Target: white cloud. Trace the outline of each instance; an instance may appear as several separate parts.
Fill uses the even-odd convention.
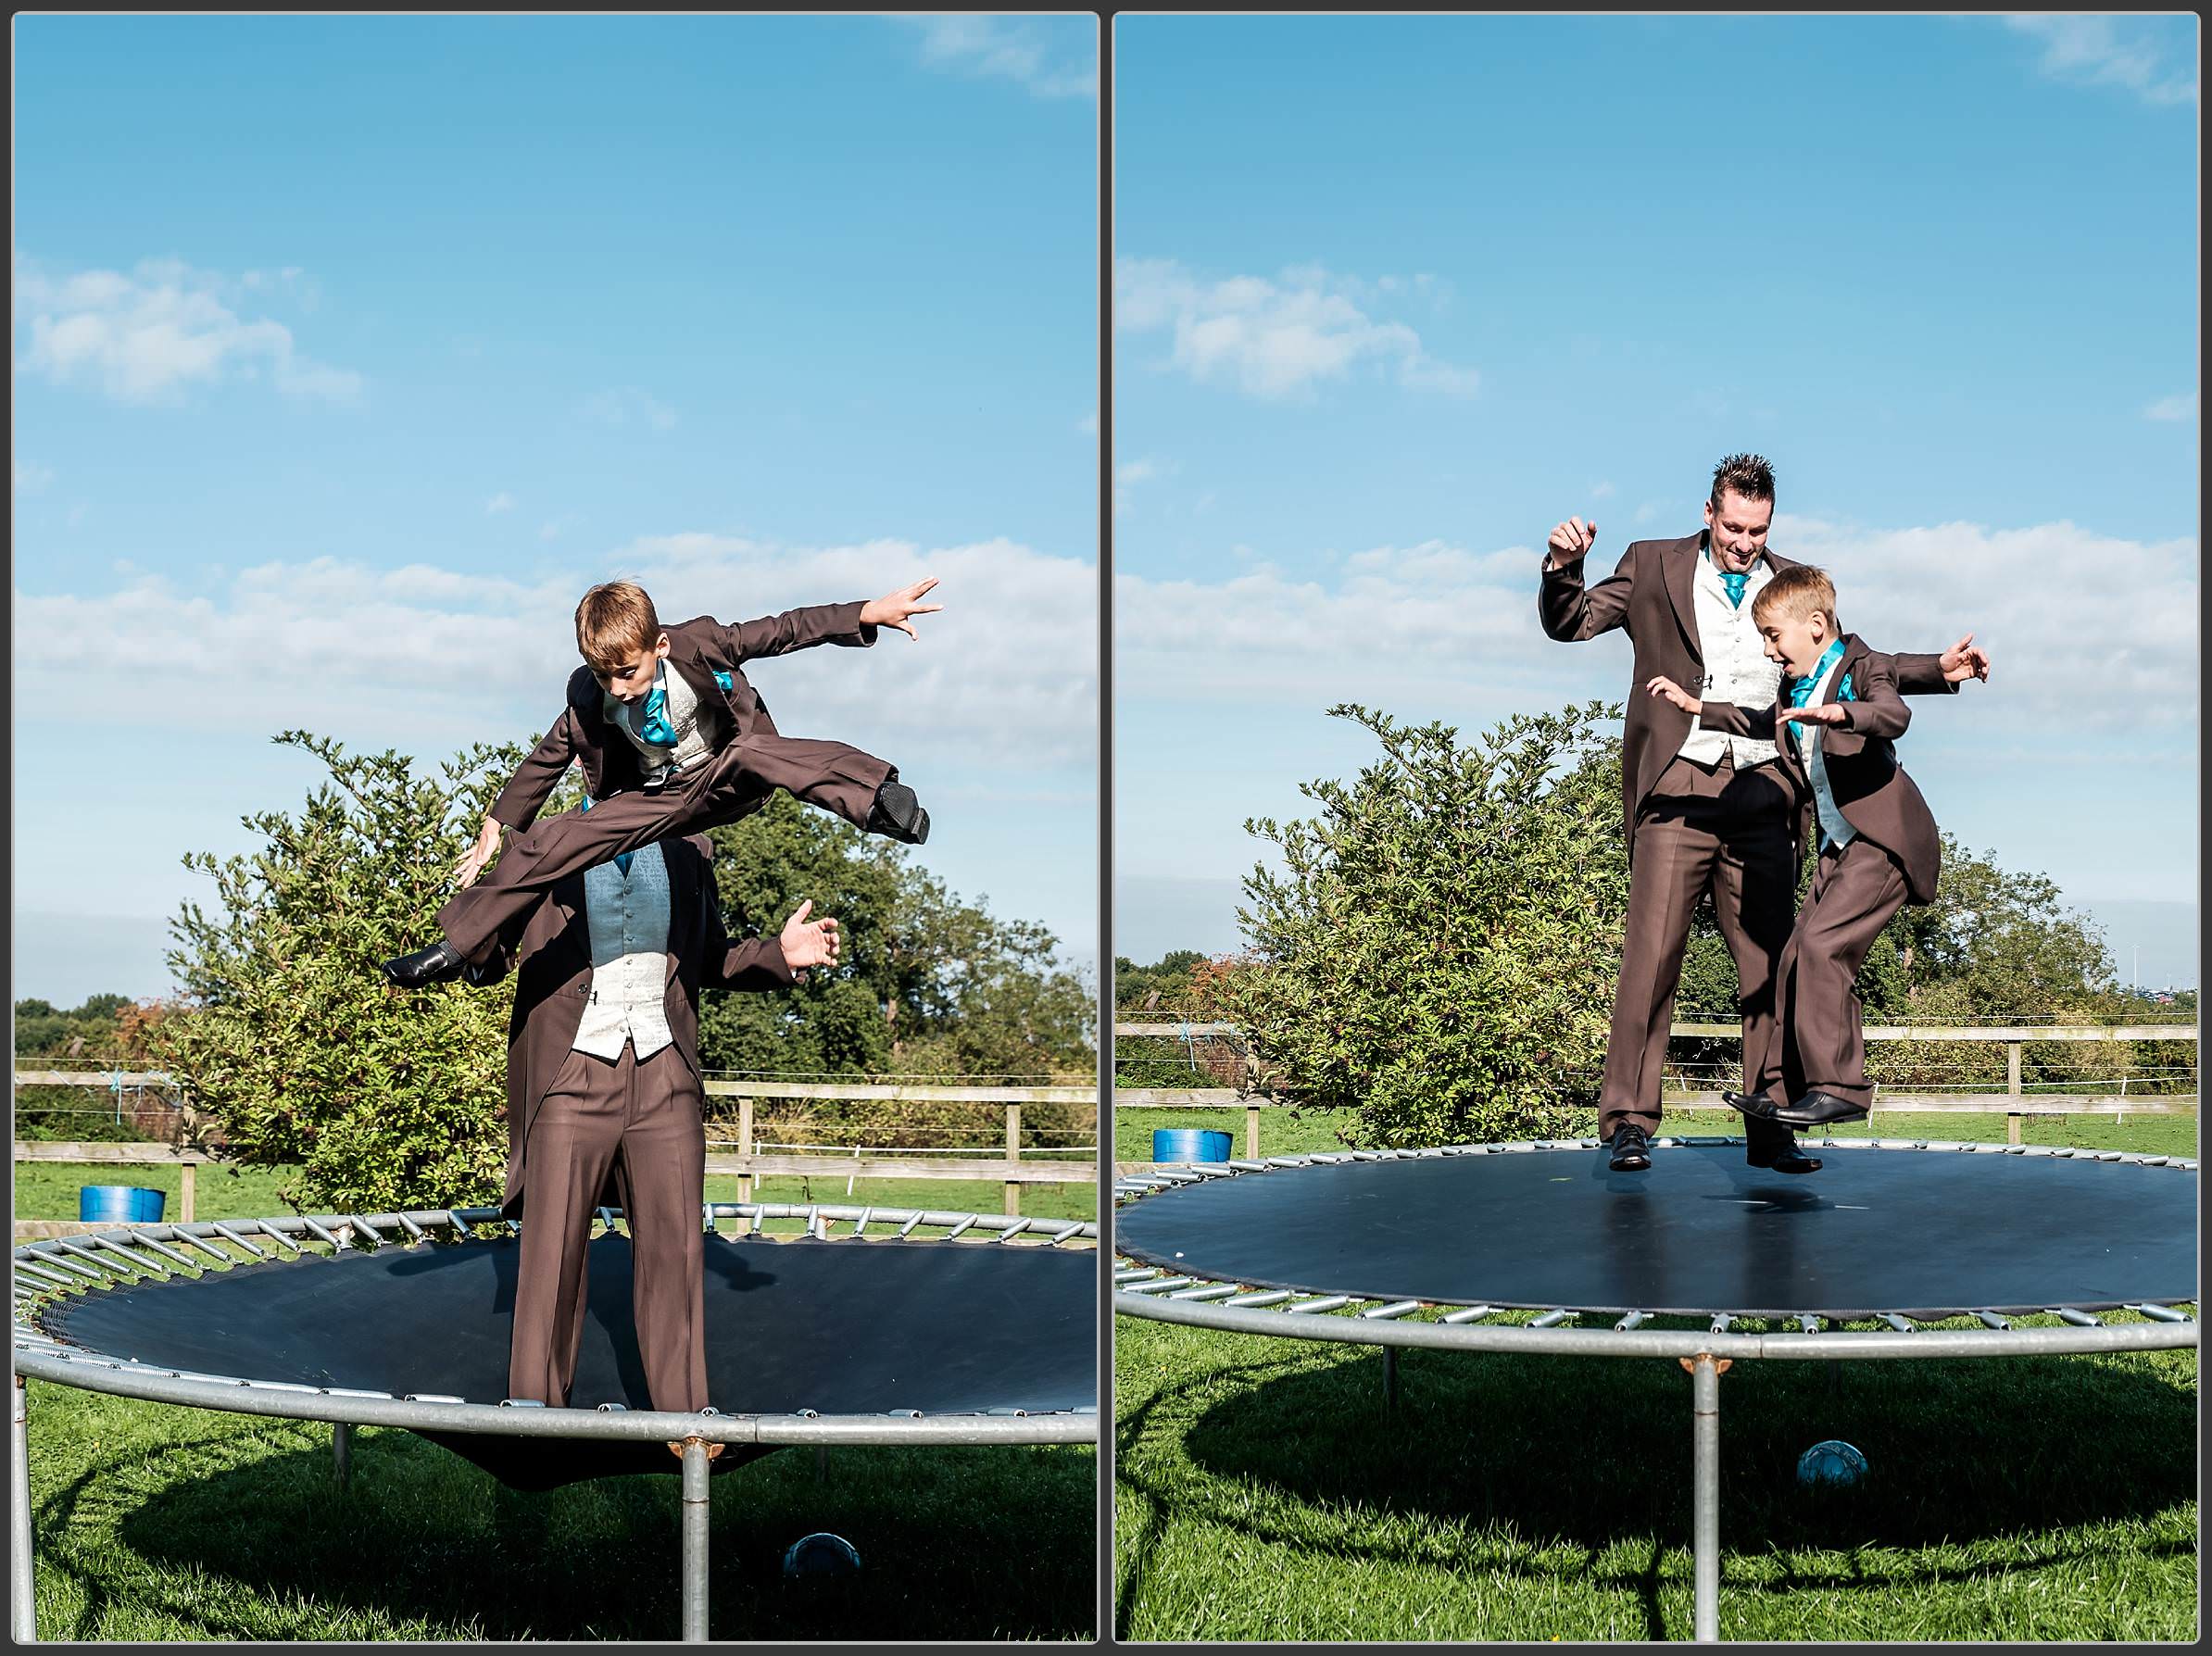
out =
[[[1275,279],[1244,275],[1204,280],[1172,259],[1120,258],[1115,262],[1116,326],[1134,333],[1166,331],[1173,336],[1168,365],[1202,383],[1230,384],[1263,400],[1311,396],[1319,383],[1342,379],[1365,364],[1389,373],[1405,389],[1468,396],[1478,386],[1477,371],[1441,361],[1427,353],[1415,329],[1401,321],[1383,320],[1370,313],[1415,295],[1435,301],[1441,288],[1433,277],[1364,279],[1337,275],[1312,265],[1287,270]]]
[[[13,466],[13,493],[19,496],[34,496],[44,491],[54,480],[55,474],[50,468],[34,462],[17,460]]]
[[[1175,464],[1147,457],[1116,465],[1114,469],[1114,510],[1118,514],[1127,509],[1131,498],[1130,492],[1136,485],[1174,474],[1178,469]]]
[[[114,591],[16,596],[16,658],[24,668],[88,666],[86,716],[131,721],[140,730],[170,709],[178,723],[214,721],[262,731],[283,709],[282,722],[453,746],[518,737],[548,722],[574,666],[572,608],[585,585],[618,573],[643,581],[667,620],[710,614],[733,621],[802,605],[875,596],[934,573],[945,611],[920,620],[921,642],[886,633],[869,652],[828,648],[748,670],[786,734],[843,738],[913,767],[986,763],[1015,771],[1088,761],[1097,746],[1097,566],[999,540],[929,550],[904,540],[812,549],[688,533],[635,540],[577,570],[529,583],[424,565],[384,571],[329,558],[258,565],[207,591],[188,591],[159,576],[126,571]],[[207,684],[237,683],[242,660],[254,662],[253,696],[207,696]]]
[[[676,411],[641,389],[634,386],[613,388],[596,392],[580,400],[576,411],[581,417],[618,428],[634,422],[660,430],[670,430],[679,422]]]
[[[1590,494],[1593,498],[1602,499],[1611,497],[1615,492],[1615,486],[1610,481],[1602,481],[1591,487]]]
[[[2195,420],[2198,413],[2198,394],[2193,391],[2162,398],[2147,407],[2143,412],[2144,418],[2156,421],[2179,422]]]
[[[2125,36],[2117,19],[2098,13],[2012,15],[2004,19],[2010,28],[2042,42],[2044,50],[2038,67],[2044,75],[2056,80],[2122,87],[2150,105],[2195,103],[2198,96],[2197,78],[2184,68],[2169,66],[2164,49],[2144,35],[2141,23]]]
[[[1098,71],[1087,52],[1076,56],[1054,50],[1037,22],[987,14],[897,15],[896,20],[921,31],[924,63],[973,77],[1009,79],[1041,99],[1097,97]]]
[[[1484,553],[1437,540],[1353,553],[1326,580],[1292,580],[1273,563],[1253,564],[1220,580],[1155,580],[1128,573],[1115,577],[1117,681],[1151,699],[1307,705],[1345,699],[1433,707],[1440,691],[1459,701],[1532,708],[1626,693],[1628,659],[1619,639],[1564,647],[1542,635],[1536,614],[1540,549],[1534,543]],[[1996,659],[1984,713],[1992,732],[2017,720],[2012,735],[2063,719],[2067,729],[2172,725],[2194,709],[2198,659],[2196,543],[2189,539],[2147,543],[2105,537],[2064,521],[2006,531],[1966,522],[1892,531],[1847,527],[1781,515],[1772,536],[1778,552],[1827,568],[1837,580],[1844,625],[1889,650],[1941,650],[1970,628]],[[1592,575],[1609,573],[1622,548],[1617,540],[1592,559]]]
[[[62,384],[91,383],[117,400],[139,404],[175,402],[189,386],[265,378],[284,395],[345,400],[359,393],[359,374],[315,362],[296,351],[291,329],[270,317],[241,315],[244,305],[286,293],[311,308],[297,268],[231,278],[172,259],[144,260],[129,274],[105,269],[57,274],[19,255],[14,266],[14,323],[19,341],[18,368]]]
[[[513,496],[504,491],[500,491],[487,499],[484,505],[485,515],[497,515],[513,509],[518,503]]]

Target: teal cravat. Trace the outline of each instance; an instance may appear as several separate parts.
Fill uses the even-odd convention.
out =
[[[1804,708],[1807,706],[1816,686],[1845,651],[1843,639],[1838,638],[1829,645],[1808,675],[1792,682],[1790,693],[1790,705],[1794,708]],[[1837,700],[1841,702],[1855,702],[1855,696],[1848,681],[1844,681],[1838,690]]]
[[[646,698],[640,724],[640,734],[647,742],[659,746],[673,746],[677,738],[667,720],[667,696],[664,689],[658,683]]]
[[[1749,578],[1749,572],[1736,572],[1719,571],[1719,578],[1725,588],[1732,608],[1740,608]]]

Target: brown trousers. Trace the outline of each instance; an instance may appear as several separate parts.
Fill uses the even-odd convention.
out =
[[[1854,988],[1858,972],[1879,932],[1908,898],[1907,882],[1894,856],[1862,837],[1839,849],[1824,846],[1808,896],[1782,954],[1778,975],[1777,1019],[1779,1038],[1772,1044],[1759,1089],[1784,1104],[1816,1088],[1866,1108],[1873,1096],[1866,1078],[1862,1004]]]
[[[613,794],[586,811],[565,812],[538,822],[502,850],[496,861],[476,883],[446,900],[436,917],[449,945],[466,958],[478,959],[500,931],[524,917],[549,887],[563,878],[667,837],[736,821],[763,806],[778,787],[864,828],[878,788],[897,772],[888,763],[842,743],[758,734],[735,740],[655,794],[632,790]]]
[[[586,1305],[586,1248],[594,1208],[610,1171],[631,1236],[635,1329],[650,1398],[656,1410],[695,1413],[708,1403],[704,1332],[702,1210],[705,1148],[699,1081],[673,1043],[640,1061],[627,1041],[616,1061],[572,1050],[537,1110],[529,1133],[508,1395],[565,1407],[573,1383]]]
[[[1600,1135],[1608,1137],[1626,1121],[1654,1133],[1660,1121],[1662,1071],[1682,964],[1697,902],[1710,889],[1718,925],[1737,967],[1746,1091],[1766,1071],[1775,1036],[1776,961],[1790,938],[1795,872],[1791,856],[1792,793],[1778,765],[1769,763],[1739,773],[1727,756],[1711,771],[1678,757],[1671,762],[1639,809],[1622,960],[1600,1094]],[[1753,1143],[1779,1137],[1783,1130],[1753,1121],[1746,1128]]]

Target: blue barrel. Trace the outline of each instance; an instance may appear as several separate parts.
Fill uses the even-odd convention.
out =
[[[1229,1133],[1218,1130],[1177,1128],[1154,1130],[1152,1136],[1152,1160],[1157,1162],[1226,1162],[1230,1157],[1233,1140]]]
[[[166,1195],[161,1189],[119,1186],[83,1186],[80,1192],[80,1221],[90,1223],[150,1223],[161,1221]]]

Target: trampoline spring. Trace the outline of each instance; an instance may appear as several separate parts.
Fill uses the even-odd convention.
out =
[[[1732,1314],[1725,1312],[1718,1312],[1714,1314],[1709,1323],[1707,1332],[1716,1334],[1728,1332],[1733,1321]]]
[[[1003,1243],[1028,1230],[1036,1223],[1032,1218],[1021,1217],[1003,1228],[997,1240]]]
[[[263,1219],[257,1222],[261,1232],[269,1236],[283,1248],[294,1254],[301,1253],[300,1246],[268,1219]]]
[[[1263,1166],[1270,1168],[1295,1168],[1305,1164],[1306,1159],[1298,1157],[1279,1157],[1264,1158]]]
[[[13,1297],[19,1299],[33,1299],[39,1297],[41,1290],[19,1285],[12,1287]]]
[[[999,1406],[987,1409],[982,1412],[987,1416],[1009,1418],[1026,1418],[1030,1411],[1020,1407]]]
[[[850,1236],[854,1238],[861,1237],[874,1211],[873,1206],[863,1208],[860,1215],[854,1222]]]
[[[1116,1286],[1130,1282],[1139,1281],[1159,1274],[1155,1267],[1133,1267],[1117,1270],[1112,1277]]]
[[[303,1226],[308,1233],[328,1245],[335,1251],[342,1251],[350,1246],[349,1242],[326,1227],[314,1218],[308,1217],[302,1220]]]
[[[1494,1314],[1494,1308],[1487,1305],[1461,1308],[1448,1312],[1439,1320],[1446,1324],[1460,1325],[1477,1322]]]
[[[949,1241],[956,1238],[979,1222],[979,1215],[969,1214],[962,1217],[948,1230],[945,1239]]]
[[[2009,1319],[1992,1311],[1982,1310],[1974,1313],[1984,1325],[1994,1330],[2002,1331],[2011,1326]]]
[[[410,1245],[429,1241],[429,1233],[408,1213],[398,1212],[392,1216],[408,1234]]]
[[[87,1259],[93,1263],[127,1280],[132,1280],[132,1273],[103,1256],[94,1248],[70,1239],[57,1241],[57,1246],[73,1255]]]
[[[811,1408],[803,1408],[791,1411],[794,1418],[810,1420],[821,1418],[819,1411]]]
[[[613,1211],[610,1207],[603,1205],[596,1208],[596,1215],[602,1226],[604,1234],[614,1234],[616,1227]]]
[[[174,1262],[181,1267],[197,1272],[198,1266],[182,1253],[170,1248],[163,1242],[149,1236],[140,1235],[135,1239],[142,1245],[153,1252]]]
[[[42,1248],[39,1255],[57,1269],[69,1273],[76,1277],[87,1278],[105,1286],[108,1278],[90,1266],[47,1252]]]
[[[209,1227],[215,1233],[242,1248],[254,1258],[260,1259],[268,1257],[265,1251],[257,1245],[220,1222],[211,1222]]]
[[[1049,1239],[1051,1244],[1057,1245],[1081,1235],[1084,1230],[1084,1222],[1076,1221],[1049,1234]]]
[[[148,1273],[164,1279],[172,1273],[157,1261],[144,1259],[123,1244],[105,1236],[93,1238],[94,1242],[116,1252]]]
[[[1291,1298],[1290,1290],[1265,1290],[1238,1296],[1225,1301],[1226,1305],[1238,1308],[1261,1308],[1280,1303]]]
[[[1317,1314],[1338,1309],[1355,1302],[1354,1297],[1347,1295],[1332,1295],[1303,1301],[1287,1307],[1285,1315]]]
[[[355,1236],[366,1236],[381,1247],[386,1240],[382,1232],[367,1218],[358,1215],[348,1215],[344,1222]]]
[[[75,1277],[64,1273],[73,1273],[77,1275],[89,1275],[99,1281],[106,1281],[87,1267],[77,1266],[68,1261],[53,1260],[44,1267],[31,1266],[19,1257],[18,1273],[61,1286],[75,1286]]]
[[[897,1235],[902,1238],[908,1236],[922,1223],[924,1215],[921,1211],[914,1211],[899,1227]]]
[[[464,1403],[467,1399],[458,1395],[446,1394],[406,1394],[404,1400],[413,1402],[446,1403],[458,1404]]]
[[[884,1411],[886,1417],[900,1419],[918,1420],[923,1418],[923,1411],[908,1409],[895,1409]]]
[[[628,1405],[618,1402],[603,1402],[596,1406],[597,1412],[606,1413],[628,1411]]]
[[[1416,1300],[1405,1300],[1380,1306],[1359,1313],[1363,1320],[1393,1320],[1403,1317],[1422,1309],[1423,1302]]]
[[[1822,1331],[1821,1319],[1814,1315],[1804,1314],[1799,1316],[1796,1320],[1802,1332],[1807,1335],[1819,1335]]]
[[[253,1379],[243,1380],[244,1385],[252,1389],[309,1395],[317,1395],[320,1389],[315,1386],[298,1383]]]
[[[1238,1293],[1238,1286],[1233,1284],[1212,1284],[1183,1289],[1166,1296],[1170,1298],[1181,1301],[1202,1301],[1225,1298]]]
[[[1565,1309],[1553,1309],[1532,1320],[1529,1326],[1540,1329],[1558,1326],[1574,1321],[1578,1314],[1576,1311]]]
[[[323,1395],[337,1398],[346,1398],[376,1400],[392,1400],[392,1394],[386,1391],[360,1388],[328,1386],[320,1388]]]
[[[1188,1275],[1159,1278],[1161,1279],[1133,1285],[1122,1291],[1140,1295],[1160,1292],[1194,1284],[1198,1279]]]
[[[1879,1320],[1898,1333],[1915,1333],[1915,1326],[1908,1319],[1895,1312],[1878,1312]]]
[[[2102,1326],[2101,1319],[2093,1314],[2069,1307],[2054,1308],[2052,1313],[2071,1325],[2086,1327]]]
[[[1238,1172],[1251,1172],[1262,1171],[1269,1164],[1263,1160],[1237,1159],[1229,1161],[1226,1165]]]
[[[2130,1308],[2155,1321],[2181,1324],[2193,1321],[2188,1315],[2170,1307],[2148,1303],[2143,1303]]]
[[[1648,1320],[1649,1313],[1640,1311],[1630,1311],[1614,1324],[1615,1332],[1626,1332],[1632,1331]]]

